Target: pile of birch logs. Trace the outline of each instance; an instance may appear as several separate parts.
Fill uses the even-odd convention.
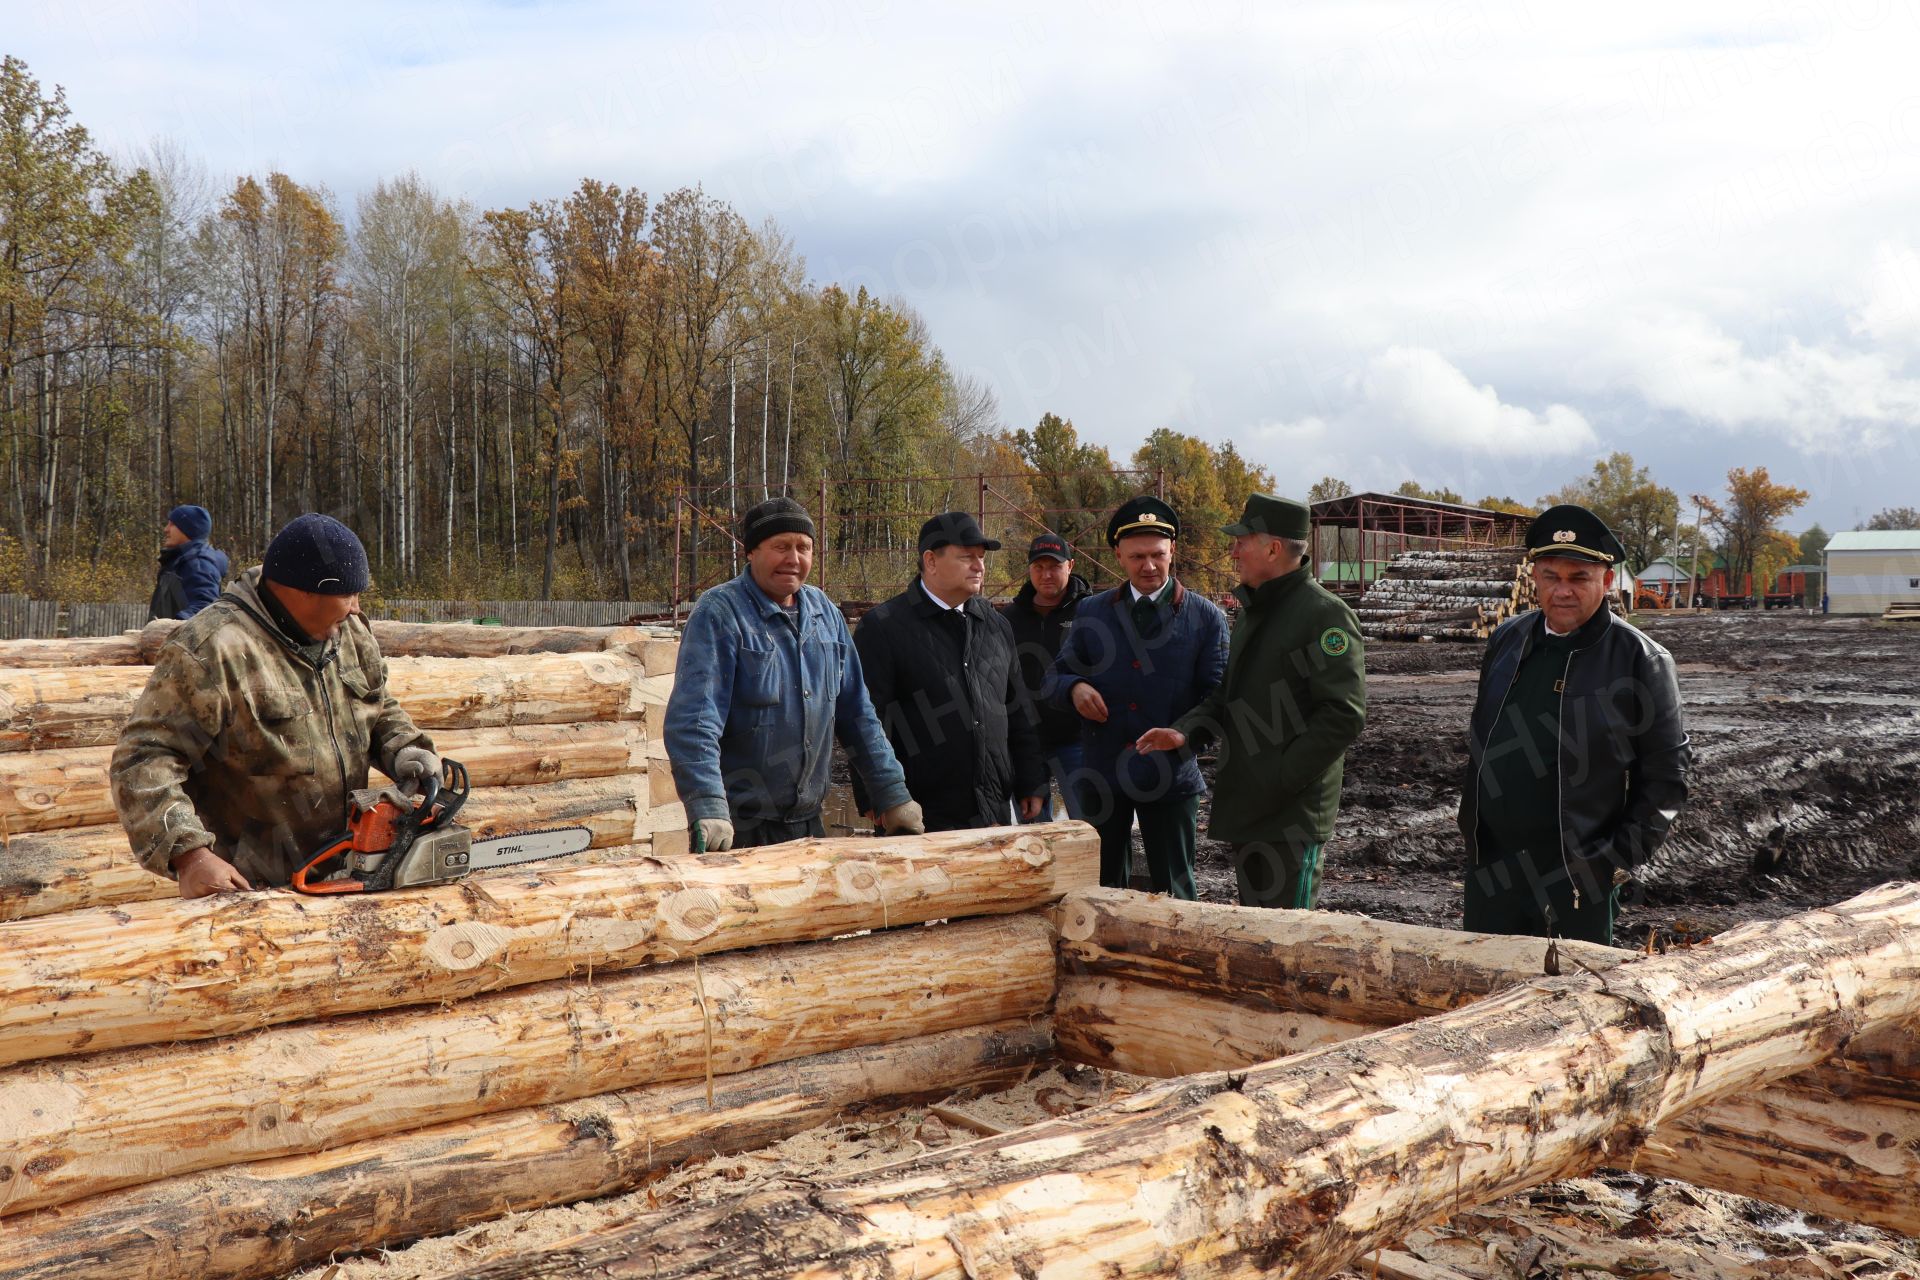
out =
[[[1535,605],[1532,581],[1525,569],[1523,547],[1506,546],[1480,549],[1408,551],[1392,557],[1384,576],[1370,585],[1355,609],[1363,635],[1371,638],[1455,640],[1483,639],[1504,620]]]
[[[475,792],[460,818],[482,838],[535,827],[584,826],[593,834],[588,860],[686,849],[686,824],[661,744],[660,721],[676,664],[677,642],[670,631],[638,628],[528,628],[375,622],[393,693],[443,753],[467,764]],[[153,623],[144,631],[107,639],[0,641],[0,773],[0,921],[172,896],[173,884],[135,862],[113,808],[107,772],[113,744],[173,623]]]

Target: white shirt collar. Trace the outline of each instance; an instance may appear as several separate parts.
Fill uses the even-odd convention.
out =
[[[929,599],[943,611],[964,612],[965,600],[958,605],[949,605],[943,600],[932,592],[925,584],[924,579],[919,579],[919,584]]]
[[[1144,599],[1151,599],[1157,604],[1172,585],[1171,576],[1165,583],[1150,596],[1144,595],[1129,582],[1129,589],[1131,600],[1135,602]]]

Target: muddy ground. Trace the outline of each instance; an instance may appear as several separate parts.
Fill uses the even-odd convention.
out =
[[[1776,612],[1642,617],[1638,620],[1675,658],[1694,756],[1689,803],[1667,844],[1624,895],[1616,936],[1621,943],[1712,934],[1746,920],[1774,918],[1834,902],[1886,881],[1920,874],[1920,625]],[[1369,723],[1348,758],[1340,818],[1327,852],[1321,908],[1457,929],[1464,855],[1454,819],[1466,757],[1464,727],[1474,696],[1481,645],[1374,642],[1367,648]],[[1233,877],[1224,846],[1202,842],[1202,897],[1232,902]]]

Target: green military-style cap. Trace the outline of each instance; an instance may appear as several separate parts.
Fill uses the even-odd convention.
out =
[[[1300,541],[1306,541],[1310,534],[1310,510],[1305,504],[1276,496],[1256,493],[1248,497],[1240,522],[1222,528],[1222,532],[1232,537],[1257,533]]]

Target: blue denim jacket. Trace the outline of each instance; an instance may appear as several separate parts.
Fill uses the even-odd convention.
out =
[[[664,737],[676,786],[689,817],[796,822],[818,815],[828,787],[832,744],[836,732],[879,811],[910,800],[903,773],[873,709],[846,620],[821,590],[801,586],[799,625],[754,583],[748,571],[701,594],[686,623],[666,715]]]

